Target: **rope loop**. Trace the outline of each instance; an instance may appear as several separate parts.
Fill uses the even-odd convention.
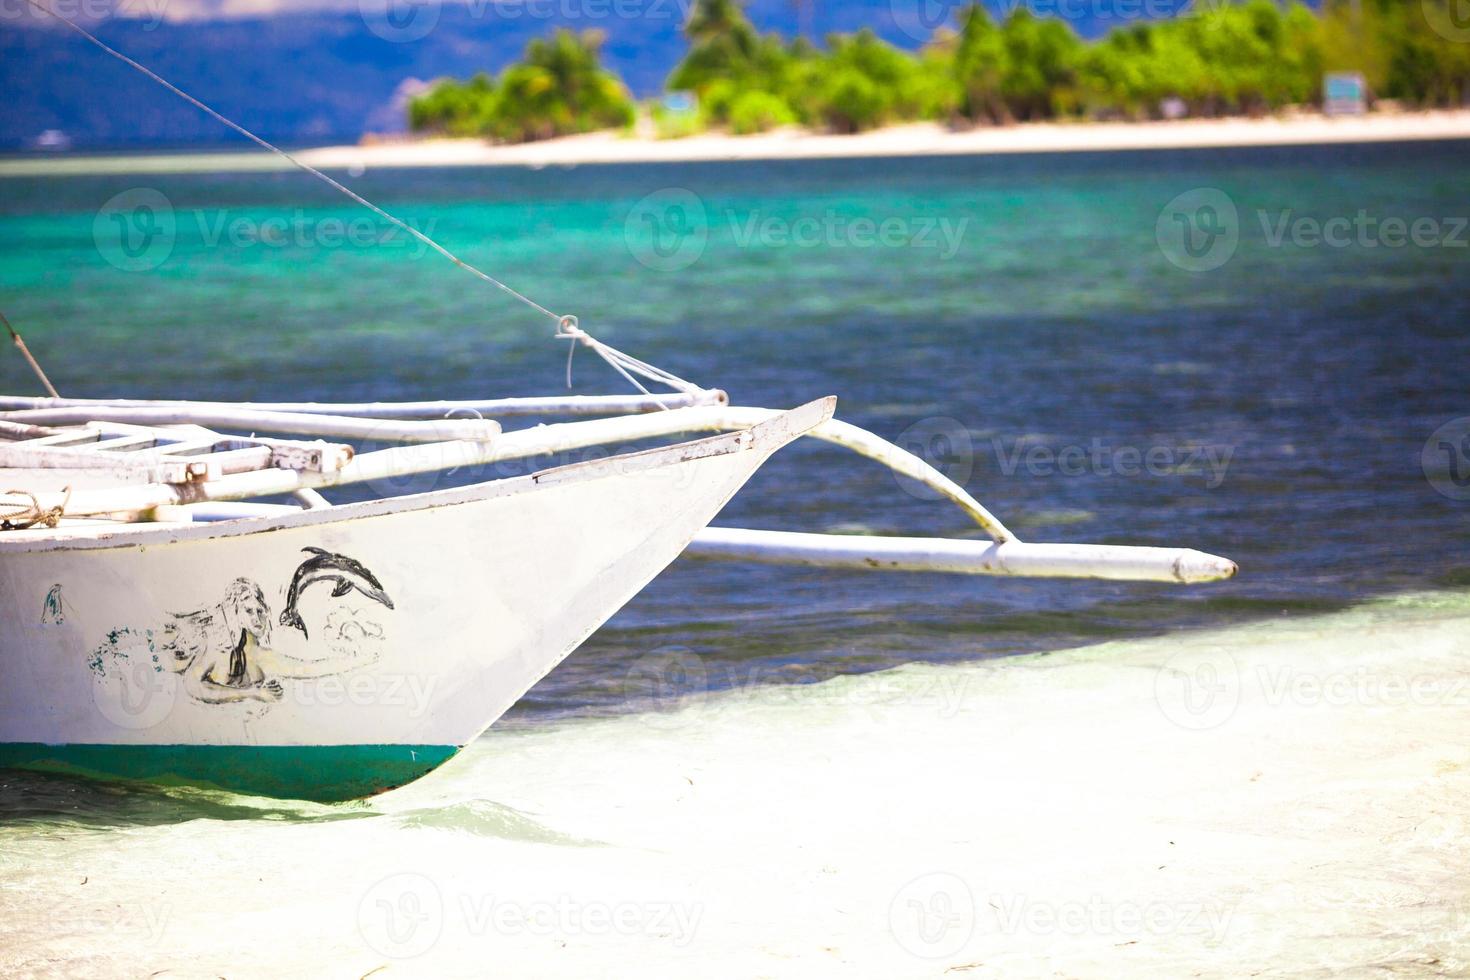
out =
[[[71,486],[66,486],[63,491],[64,497],[61,504],[50,508],[43,508],[35,494],[27,490],[14,489],[3,492],[5,496],[24,496],[30,499],[30,505],[18,504],[9,505],[12,509],[0,519],[0,530],[24,530],[38,525],[55,529],[63,516],[71,495]]]

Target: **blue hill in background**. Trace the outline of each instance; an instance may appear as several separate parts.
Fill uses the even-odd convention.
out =
[[[294,14],[243,20],[202,20],[173,23],[115,19],[94,26],[96,35],[230,117],[272,140],[298,144],[357,140],[362,133],[401,131],[407,81],[498,70],[519,55],[528,40],[560,26],[605,31],[604,60],[640,97],[655,94],[687,48],[681,30],[688,0],[486,0],[477,4],[424,7],[432,19],[388,18],[358,11]],[[238,139],[218,124],[66,29],[22,24],[0,20],[0,148],[23,149],[44,130],[61,130],[80,148],[226,144]],[[753,0],[748,13],[761,30],[816,38],[869,26],[888,41],[907,48],[918,47],[936,24],[952,21],[961,4],[935,0],[859,0],[823,6],[782,0]],[[1085,36],[1094,36],[1119,23],[1137,20],[1140,10],[1158,15],[1171,0],[1117,0],[1117,17],[1100,0],[1033,0],[1029,7],[1038,15],[1087,8],[1072,24]],[[992,5],[1000,15],[1013,0],[997,0]]]

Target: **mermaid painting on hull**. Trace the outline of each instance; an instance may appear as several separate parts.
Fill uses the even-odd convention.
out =
[[[260,585],[244,576],[232,581],[219,602],[190,612],[172,614],[159,631],[148,630],[147,637],[160,636],[154,668],[179,675],[181,688],[197,703],[220,704],[250,701],[272,704],[284,696],[281,679],[306,679],[338,674],[376,662],[385,637],[382,625],[339,603],[327,613],[320,641],[315,646],[324,651],[321,657],[291,655],[272,648],[272,611]],[[288,591],[288,605],[280,620],[308,637],[306,626],[295,606],[307,586],[321,580],[332,584],[331,599],[356,591],[391,610],[393,604],[375,577],[354,560],[313,548],[306,550],[313,555],[298,568]],[[129,659],[116,637],[132,636],[135,630],[114,630],[88,661],[98,672]]]

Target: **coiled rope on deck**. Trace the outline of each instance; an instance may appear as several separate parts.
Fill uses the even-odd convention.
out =
[[[63,488],[63,499],[60,504],[49,508],[43,507],[35,494],[27,490],[15,489],[4,491],[0,496],[29,498],[30,504],[0,502],[0,510],[9,511],[0,515],[0,530],[22,530],[39,525],[54,529],[63,517],[66,505],[70,502],[71,486]]]
[[[559,315],[503,282],[465,261],[426,234],[358,194],[343,184],[226,117],[140,63],[108,45],[75,22],[37,0],[25,0],[30,6],[55,19],[107,54],[126,64],[229,128],[323,182],[437,252],[456,265],[555,322],[557,326],[556,338],[574,341],[568,355],[567,382],[571,388],[571,355],[578,343],[588,347],[643,393],[658,399],[635,376],[687,393],[700,392],[704,389],[597,340],[578,326],[576,317]]]

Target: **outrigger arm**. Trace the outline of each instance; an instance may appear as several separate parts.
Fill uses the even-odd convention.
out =
[[[187,425],[244,425],[257,430],[339,436],[366,424],[378,440],[420,443],[355,455],[344,446],[340,464],[316,469],[264,468],[186,484],[156,483],[35,496],[37,510],[61,507],[67,517],[127,513],[161,519],[223,519],[262,516],[294,509],[280,505],[231,503],[255,497],[290,493],[309,507],[324,506],[317,488],[569,452],[584,448],[685,434],[745,430],[777,414],[774,410],[724,405],[723,393],[711,392],[709,399],[692,399],[694,406],[500,432],[494,422],[463,419],[395,423],[391,404],[374,403],[372,424],[360,419],[364,406],[301,404],[277,406],[175,402],[113,403],[62,399],[10,400],[11,412],[0,412],[0,425],[11,429],[78,420],[78,410],[94,421]],[[1192,584],[1231,578],[1238,568],[1231,560],[1189,549],[1023,542],[960,485],[920,458],[860,427],[832,419],[809,431],[810,436],[854,451],[930,488],[960,507],[991,540],[822,534],[711,527],[703,530],[684,553],[693,558],[875,570],[1150,581]],[[424,405],[408,404],[395,417],[424,418]],[[647,403],[627,401],[618,408],[646,412]],[[556,399],[537,399],[539,409],[556,411]],[[584,401],[573,401],[564,407],[574,412],[587,409]],[[0,505],[23,505],[0,495]]]

